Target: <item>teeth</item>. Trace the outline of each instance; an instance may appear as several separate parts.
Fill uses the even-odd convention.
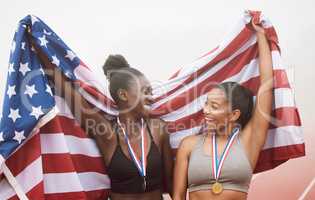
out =
[[[144,105],[144,108],[148,110],[151,110],[151,106],[149,105]]]

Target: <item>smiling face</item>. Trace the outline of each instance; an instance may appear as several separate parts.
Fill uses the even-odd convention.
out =
[[[230,104],[227,98],[225,93],[222,89],[218,88],[214,88],[208,93],[207,98],[207,100],[204,106],[203,111],[207,128],[208,130],[213,131],[221,131],[225,130],[226,127],[237,120],[239,116],[239,110],[235,110],[233,111],[232,112]]]
[[[152,92],[152,88],[150,84],[150,83],[145,76],[138,76],[136,80],[132,80],[127,90],[126,91],[126,107],[134,114],[138,117],[148,117],[150,113],[151,109],[151,104],[153,103]]]
[[[142,75],[137,75],[139,76],[133,76],[127,80],[122,80],[126,85],[126,87],[120,88],[116,90],[117,93],[116,102],[118,106],[120,113],[128,113],[132,114],[135,118],[140,118],[144,117],[145,118],[149,116],[150,115],[151,107],[152,102],[153,104],[152,92],[152,88],[149,82],[146,77]]]

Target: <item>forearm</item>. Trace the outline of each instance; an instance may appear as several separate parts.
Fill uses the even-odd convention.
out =
[[[263,86],[265,91],[267,90],[271,90],[273,86],[273,77],[272,60],[271,53],[267,39],[264,33],[256,33],[257,37],[259,54],[259,62],[260,82],[262,86]]]

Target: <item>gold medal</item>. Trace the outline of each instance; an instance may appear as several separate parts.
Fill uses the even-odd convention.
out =
[[[217,182],[215,182],[212,186],[212,192],[215,194],[219,194],[223,191],[223,187],[221,183]]]

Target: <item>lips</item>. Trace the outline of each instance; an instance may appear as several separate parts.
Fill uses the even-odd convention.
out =
[[[216,120],[208,116],[205,116],[205,121],[208,122],[214,122]]]

